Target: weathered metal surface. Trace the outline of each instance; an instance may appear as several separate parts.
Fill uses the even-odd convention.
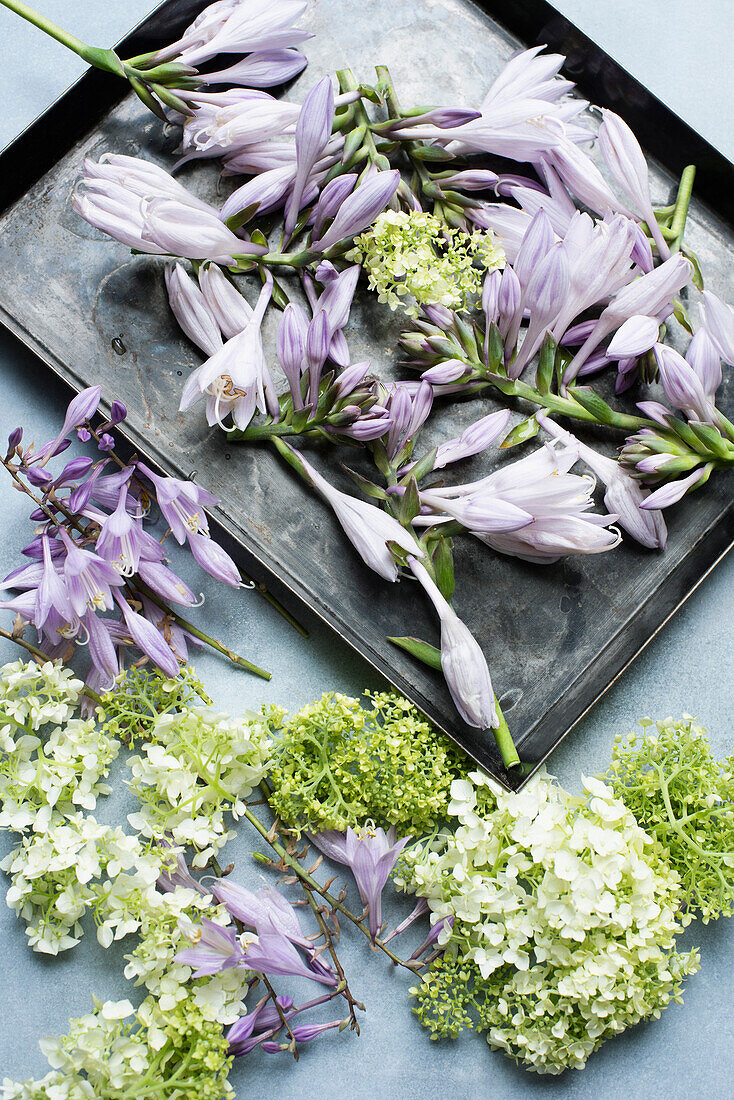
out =
[[[181,417],[177,401],[186,375],[201,359],[181,335],[168,310],[159,259],[138,257],[82,222],[69,204],[85,155],[96,159],[106,151],[141,154],[169,167],[177,138],[176,129],[163,127],[130,96],[110,107],[112,80],[92,77],[93,103],[77,88],[2,158],[6,172],[25,171],[36,181],[0,218],[0,319],[76,388],[102,381],[105,399],[120,398],[129,408],[128,433],[134,445],[171,474],[190,475],[222,500],[213,517],[244,551],[243,566],[277,582],[307,604],[505,784],[517,787],[523,777],[503,774],[490,734],[470,729],[459,721],[441,678],[385,642],[386,635],[411,634],[436,641],[436,623],[413,583],[385,584],[358,561],[329,510],[266,448],[227,446],[218,431],[208,431],[199,408]],[[615,552],[539,568],[496,555],[469,539],[457,541],[457,610],[474,631],[490,661],[495,685],[529,774],[648,640],[726,548],[732,538],[731,484],[721,477],[671,512],[669,546],[663,555],[644,551],[628,540]],[[305,17],[317,36],[307,45],[310,66],[288,95],[297,100],[325,72],[349,65],[368,81],[377,62],[389,65],[403,102],[475,104],[520,42],[485,13],[465,0],[343,0],[313,4]],[[675,149],[691,134],[607,59],[586,69],[582,37],[557,18],[545,31],[566,37],[574,51],[573,64],[603,104],[616,95],[638,113],[647,105]],[[396,340],[401,324],[364,291],[358,295],[348,333],[354,359],[370,358],[378,375],[400,377]],[[688,235],[713,289],[732,298],[732,230],[713,209],[693,200]],[[448,438],[499,404],[496,397],[483,397],[441,406],[432,423],[433,439]],[[202,4],[171,0],[145,25],[145,41],[166,41]],[[203,197],[220,199],[234,184],[219,181],[214,165],[186,167],[179,178]],[[356,460],[353,451],[310,455],[342,489],[351,486],[337,459]],[[540,24],[548,5],[507,2],[502,13]],[[473,459],[456,470],[456,477],[474,477],[518,455]],[[653,172],[654,197],[667,201],[675,178],[657,164]],[[709,191],[716,197],[716,172],[731,187],[734,170],[713,156]],[[275,317],[267,319],[265,345],[273,347]],[[732,401],[728,385],[721,400],[725,411]]]

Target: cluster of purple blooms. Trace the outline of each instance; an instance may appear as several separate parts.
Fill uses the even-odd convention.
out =
[[[722,362],[734,359],[734,311],[706,291],[696,332],[678,295],[696,279],[694,263],[681,247],[689,194],[682,182],[675,208],[654,209],[646,160],[632,131],[618,115],[605,110],[597,134],[588,128],[587,104],[559,74],[564,58],[537,47],[512,57],[477,108],[441,107],[402,111],[383,68],[373,89],[359,86],[349,70],[318,80],[300,105],[264,92],[299,72],[305,60],[294,48],[308,36],[292,26],[304,5],[282,0],[257,10],[244,0],[222,0],[204,11],[179,42],[149,58],[149,64],[205,65],[221,52],[250,55],[178,92],[183,108],[168,114],[183,127],[179,164],[219,157],[225,176],[247,176],[218,209],[196,197],[166,170],[143,159],[110,154],[87,164],[73,204],[84,219],[138,251],[192,260],[195,277],[176,259],[165,273],[171,307],[182,329],[206,357],[183,386],[182,410],[205,401],[207,423],[228,429],[232,439],[269,441],[324,498],[365,563],[389,582],[410,571],[422,586],[441,620],[441,665],[458,710],[468,723],[483,728],[500,724],[486,659],[466,626],[458,620],[433,562],[444,532],[467,531],[495,551],[543,565],[567,555],[604,553],[620,543],[618,526],[647,548],[663,549],[667,535],[661,510],[704,482],[714,468],[734,464],[734,428],[715,406]],[[370,376],[368,363],[352,363],[345,332],[361,268],[349,259],[354,240],[386,210],[406,214],[432,209],[451,232],[495,234],[507,261],[486,273],[473,316],[430,301],[401,340],[408,364],[421,370],[421,381],[380,382]],[[472,483],[425,484],[424,478],[499,442],[509,424],[507,411],[486,414],[459,436],[417,459],[412,454],[435,399],[493,388],[540,405],[526,437],[543,428],[550,438],[539,450]],[[615,366],[617,392],[658,378],[669,406],[646,400],[619,461],[600,454],[554,423],[549,414],[580,409],[586,418],[613,425],[612,410],[577,380]],[[340,492],[287,441],[288,436],[365,446],[387,483],[385,488],[360,480],[376,504]],[[287,388],[277,384],[260,330],[271,302],[283,309],[274,350]],[[685,357],[663,341],[674,315],[692,335]],[[235,287],[234,276],[257,271],[263,286],[253,307]],[[530,364],[549,343],[555,356],[551,376],[529,382]],[[525,174],[498,174],[486,165],[493,155],[518,162]],[[287,301],[280,275],[298,276],[303,304]],[[273,248],[266,237],[278,212],[282,217],[280,242]],[[595,477],[603,483],[606,514],[594,510]],[[388,117],[375,122],[364,102],[383,103]],[[410,183],[392,163],[411,167]],[[207,84],[228,84],[224,91],[206,91]],[[595,475],[571,472],[581,462]],[[596,139],[601,158],[586,151]]]
[[[292,1049],[292,1044],[306,1042],[331,1029],[349,1026],[349,1018],[314,1024],[296,1023],[295,1016],[329,1002],[343,992],[336,972],[324,957],[325,945],[318,935],[306,937],[294,906],[272,885],[254,892],[224,876],[216,879],[207,890],[192,877],[180,853],[175,871],[160,878],[157,885],[165,891],[183,885],[214,897],[225,908],[231,923],[223,924],[204,917],[193,930],[193,945],[180,950],[174,959],[191,967],[193,978],[209,976],[233,968],[272,978],[289,977],[307,979],[328,987],[328,992],[297,1007],[291,997],[267,995],[231,1026],[227,1036],[232,1054],[245,1055],[258,1047],[269,1053]],[[344,833],[326,831],[308,838],[325,856],[350,868],[365,908],[373,943],[382,929],[382,892],[398,857],[410,838],[396,839],[395,830],[367,827],[358,832],[350,828]],[[410,957],[418,965],[422,955],[435,948],[443,931],[449,934],[454,918],[444,918],[433,924],[425,940]],[[429,913],[427,902],[422,898],[408,917],[385,937],[384,943],[405,931],[415,920]],[[282,1031],[289,1029],[287,1042]]]
[[[30,562],[13,570],[2,582],[4,588],[17,590],[19,594],[0,602],[0,607],[35,625],[43,651],[51,658],[65,658],[79,646],[85,647],[92,666],[86,682],[93,690],[108,690],[125,665],[130,649],[138,651],[136,659],[148,659],[169,677],[177,676],[188,655],[188,644],[197,640],[173,618],[168,605],[191,607],[200,602],[187,584],[167,566],[164,545],[147,530],[145,522],[155,504],[177,544],[187,544],[197,563],[210,575],[230,586],[239,587],[243,581],[235,563],[210,536],[205,508],[218,503],[214,496],[190,482],[159,475],[140,460],[124,464],[116,455],[111,431],[128,415],[122,402],[113,402],[109,418],[96,429],[91,426],[101,400],[101,386],[86,388],[71,401],[58,436],[40,447],[22,446],[23,428],[12,431],[3,464],[19,487],[24,485],[36,504],[29,518],[37,524],[33,540],[21,551]],[[49,465],[71,445],[73,431],[83,443],[94,439],[102,455],[74,457],[53,472]]]

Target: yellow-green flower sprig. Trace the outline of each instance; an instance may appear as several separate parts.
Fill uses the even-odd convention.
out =
[[[490,230],[470,233],[448,227],[433,214],[413,210],[409,212],[388,210],[379,216],[369,230],[354,239],[354,247],[347,255],[347,259],[363,264],[367,274],[370,288],[377,292],[379,300],[394,310],[400,307],[410,316],[417,316],[421,305],[439,305],[458,311],[466,310],[481,292],[482,280],[487,271],[504,267],[506,255]]]

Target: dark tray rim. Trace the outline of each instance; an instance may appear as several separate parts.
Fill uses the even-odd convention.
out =
[[[630,619],[606,642],[593,679],[587,666],[561,697],[522,737],[522,745],[550,721],[558,730],[551,739],[545,734],[543,751],[530,768],[507,773],[495,753],[482,759],[430,711],[430,703],[394,670],[387,659],[309,592],[297,577],[290,576],[234,522],[215,508],[210,514],[220,540],[247,562],[244,567],[279,596],[291,597],[331,629],[402,694],[407,694],[435,725],[454,740],[508,790],[519,790],[639,655],[734,545],[734,505],[728,504],[701,537],[695,541],[661,585],[638,608],[635,625]],[[587,68],[603,76],[618,91],[618,100],[600,93],[586,70],[568,74],[592,101],[615,107],[635,128],[648,150],[674,172],[691,162],[698,164],[697,191],[725,219],[734,223],[734,165],[691,128],[545,0],[472,0],[475,6],[529,45],[541,41],[565,53],[568,41],[583,54]],[[0,152],[0,214],[13,204],[112,108],[128,94],[125,84],[90,68]],[[164,0],[115,47],[128,56],[156,47],[176,31],[176,23],[169,23],[164,39],[158,26],[162,10],[180,8],[179,23],[182,28],[200,6],[181,0]],[[0,306],[0,322],[70,387],[79,389],[77,376],[49,350]],[[135,431],[122,432],[131,447],[149,456],[163,472],[172,472],[158,449]]]

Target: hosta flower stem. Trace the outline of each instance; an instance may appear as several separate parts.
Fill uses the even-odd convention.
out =
[[[125,72],[120,60],[113,50],[91,47],[63,29],[19,0],[0,0],[0,3],[75,53],[92,66],[125,78]]]
[[[138,590],[161,609],[179,626],[184,630],[226,657],[235,665],[246,670],[267,681],[271,680],[271,673],[249,661],[202,631],[169,607],[146,585],[137,578],[135,583]]]
[[[372,943],[372,936],[366,924],[346,907],[301,866],[299,862],[289,854],[285,847],[272,837],[270,832],[265,827],[249,809],[245,808],[244,815],[278,856],[280,861],[294,872],[303,884],[321,896],[331,908],[336,910],[349,919]],[[407,963],[394,954],[380,939],[376,938],[373,944],[385,953],[393,963],[414,972],[416,967]]]
[[[682,246],[686,222],[696,171],[695,165],[689,165],[683,171],[680,182],[670,228],[673,238],[671,245],[671,251],[678,251]]]

